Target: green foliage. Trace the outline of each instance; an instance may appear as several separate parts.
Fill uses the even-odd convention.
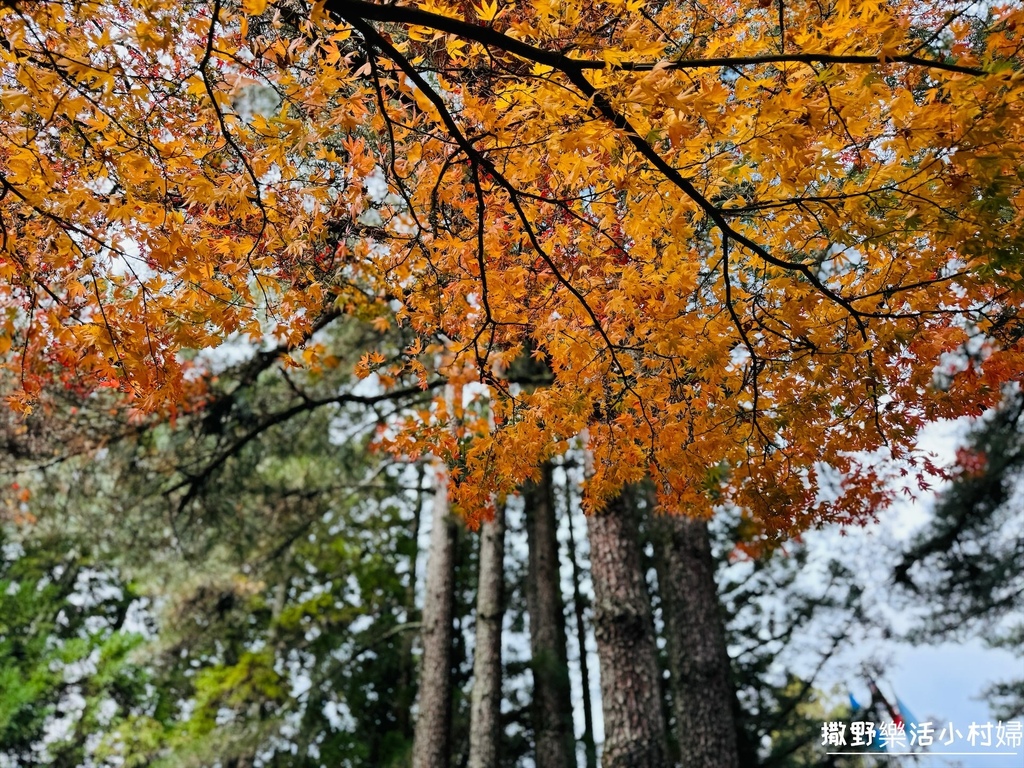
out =
[[[0,764],[62,766],[82,766],[95,751],[105,729],[131,713],[144,711],[149,703],[150,675],[134,654],[144,640],[142,634],[124,629],[126,615],[138,596],[116,571],[76,550],[68,539],[57,537],[16,540],[0,529],[3,558],[0,562]]]
[[[407,763],[412,735],[411,711],[416,682],[411,640],[418,626],[413,590],[421,480],[414,469],[390,464],[367,449],[368,437],[394,406],[384,402],[376,411],[347,405],[351,366],[342,363],[317,375],[287,375],[271,355],[261,355],[220,375],[206,411],[109,439],[100,452],[28,469],[18,479],[30,488],[34,526],[21,530],[27,545],[63,530],[80,549],[98,552],[132,577],[132,587],[118,579],[120,615],[137,594],[153,597],[154,638],[133,637],[133,651],[117,633],[78,638],[79,616],[66,628],[57,617],[85,561],[56,542],[4,566],[2,587],[19,580],[23,588],[5,599],[0,681],[18,680],[0,695],[0,753],[24,755],[37,748],[64,686],[55,657],[85,658],[98,649],[97,664],[86,671],[79,686],[85,708],[69,765],[81,765],[82,745],[91,735],[89,760],[130,765],[195,766],[242,764],[272,766],[395,766]],[[351,323],[332,332],[329,340],[351,361],[357,359],[368,331]],[[97,728],[91,713],[116,683],[119,717]],[[128,691],[116,672],[130,655],[138,684]],[[7,646],[29,642],[29,652]]]

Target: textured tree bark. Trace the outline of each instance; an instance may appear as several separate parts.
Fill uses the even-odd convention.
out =
[[[413,649],[416,632],[403,632],[402,645],[402,662],[398,677],[396,705],[397,716],[396,721],[397,728],[410,742],[414,737],[414,726],[412,718],[412,707],[415,700],[417,686],[416,675],[416,667]],[[417,488],[421,490],[411,524],[410,537],[413,548],[409,558],[408,582],[406,590],[405,601],[408,622],[421,624],[421,616],[416,606],[416,585],[417,563],[420,555],[419,542],[419,531],[425,504],[425,496],[422,492],[427,470],[426,463],[419,463],[418,468]]]
[[[493,521],[483,522],[480,532],[479,569],[476,618],[476,638],[473,669],[474,683],[471,695],[470,746],[468,768],[496,768],[501,737],[500,716],[502,669],[501,649],[504,608],[504,552],[505,522],[503,506],[498,504]]]
[[[651,519],[656,567],[662,601],[676,728],[683,768],[738,768],[737,726],[734,714],[735,696],[717,590],[707,522],[684,517],[654,514]]]
[[[597,755],[594,734],[592,704],[590,692],[590,678],[588,656],[586,645],[587,631],[585,616],[586,599],[581,592],[581,581],[573,519],[574,505],[573,496],[570,488],[571,484],[567,482],[566,493],[566,511],[568,526],[568,550],[572,572],[573,588],[573,601],[580,668],[581,686],[583,694],[584,732],[582,738],[585,751],[585,768],[597,768]]]
[[[447,477],[441,473],[436,490],[426,576],[422,629],[423,654],[420,669],[418,714],[413,741],[413,768],[443,768],[448,765],[451,747],[451,720],[452,712],[451,675],[454,593],[454,565],[457,527],[448,514],[447,491]]]
[[[594,625],[599,658],[605,737],[601,763],[602,768],[667,768],[670,764],[667,750],[665,721],[661,702],[656,642],[649,596],[641,562],[636,510],[632,502],[633,489],[626,489],[603,510],[589,518],[592,574],[595,594]]]
[[[524,502],[529,554],[529,567],[526,589],[531,641],[533,688],[532,722],[534,727],[537,768],[568,768],[576,766],[570,683],[566,647],[565,614],[560,582],[556,518],[552,490],[552,468],[550,463],[544,463],[540,482],[525,482],[522,491]]]

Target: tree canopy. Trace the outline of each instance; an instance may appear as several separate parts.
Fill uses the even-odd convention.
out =
[[[445,379],[486,385],[491,413],[448,412],[441,399],[385,431],[381,439],[404,456],[432,450],[450,464],[453,501],[472,518],[583,432],[595,462],[587,497],[592,505],[649,473],[666,508],[705,514],[722,499],[736,502],[770,535],[827,519],[863,519],[886,500],[878,452],[898,471],[931,468],[911,447],[925,419],[985,409],[1022,367],[1020,339],[1024,10],[1012,4],[979,11],[972,3],[777,0],[661,3],[544,1],[380,4],[358,0],[55,2],[13,1],[0,7],[0,304],[0,355],[17,390],[7,400],[16,410],[48,409],[52,391],[110,389],[137,416],[194,409],[210,395],[202,351],[240,337],[278,347],[295,364],[315,369],[333,364],[314,332],[334,313],[411,329],[415,339],[400,352],[370,351],[359,367],[388,390]],[[546,363],[546,386],[522,388],[510,373],[524,353]]]

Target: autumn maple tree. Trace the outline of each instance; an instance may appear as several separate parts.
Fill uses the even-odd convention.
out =
[[[732,500],[769,532],[868,515],[887,498],[878,458],[895,471],[928,467],[911,449],[918,427],[930,418],[976,411],[998,401],[1003,383],[1020,378],[1024,95],[1024,9],[914,0],[732,0],[713,3],[543,0],[379,4],[362,0],[55,2],[9,0],[0,7],[0,339],[11,408],[45,409],[50,388],[114,389],[133,413],[171,413],[202,404],[207,378],[189,351],[215,348],[233,336],[285,346],[297,366],[331,366],[312,330],[335,312],[413,329],[419,338],[400,355],[368,354],[360,368],[386,388],[439,378],[486,385],[492,414],[459,413],[455,431],[442,400],[388,432],[386,442],[404,456],[432,450],[449,462],[452,501],[472,517],[583,433],[594,461],[588,500],[598,504],[626,483],[652,477],[662,506],[698,514]],[[519,387],[507,374],[528,353],[549,373],[545,386]]]

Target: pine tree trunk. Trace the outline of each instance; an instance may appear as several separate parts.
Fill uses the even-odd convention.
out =
[[[422,629],[423,652],[419,682],[419,705],[413,745],[413,768],[443,768],[448,765],[451,747],[451,718],[452,714],[451,669],[453,630],[455,548],[457,529],[448,512],[447,493],[447,478],[442,473],[436,490],[426,576]]]
[[[665,721],[659,693],[660,687],[656,643],[649,595],[641,563],[637,518],[630,489],[626,489],[603,510],[589,518],[589,531],[595,599],[594,624],[599,658],[605,737],[601,763],[603,768],[667,768],[670,764],[667,750]]]
[[[403,632],[401,666],[399,671],[395,705],[397,730],[410,742],[414,737],[414,727],[412,719],[412,709],[416,694],[416,670],[413,652],[414,642],[417,632]],[[420,554],[419,543],[419,535],[421,520],[426,505],[424,492],[427,464],[420,462],[418,468],[417,487],[420,491],[411,523],[410,539],[412,546],[412,552],[409,557],[409,579],[405,595],[406,621],[411,624],[418,624],[422,627],[420,614],[416,606],[416,597],[417,565]]]
[[[469,768],[497,768],[501,734],[500,717],[502,671],[501,651],[504,610],[504,551],[505,523],[503,506],[498,504],[493,520],[481,524],[476,621],[476,638],[473,673],[474,679],[471,701]]]
[[[573,518],[575,507],[567,475],[566,494],[566,511],[568,526],[568,549],[572,572],[573,588],[573,605],[575,618],[580,670],[584,719],[584,729],[582,740],[585,750],[585,768],[597,768],[597,758],[594,734],[588,655],[586,646],[587,632],[585,617],[586,602],[581,590],[581,580]]]
[[[738,768],[737,727],[734,714],[735,698],[723,623],[714,575],[714,566],[706,521],[679,516],[652,515],[652,527],[668,654],[676,729],[683,768]]]
[[[568,768],[575,765],[575,745],[572,716],[571,693],[567,658],[564,609],[560,582],[556,518],[552,490],[552,466],[545,462],[539,483],[526,482],[522,490],[524,502],[529,554],[529,573],[526,583],[526,594],[530,629],[533,681],[533,698],[532,719],[535,736],[536,768]]]

